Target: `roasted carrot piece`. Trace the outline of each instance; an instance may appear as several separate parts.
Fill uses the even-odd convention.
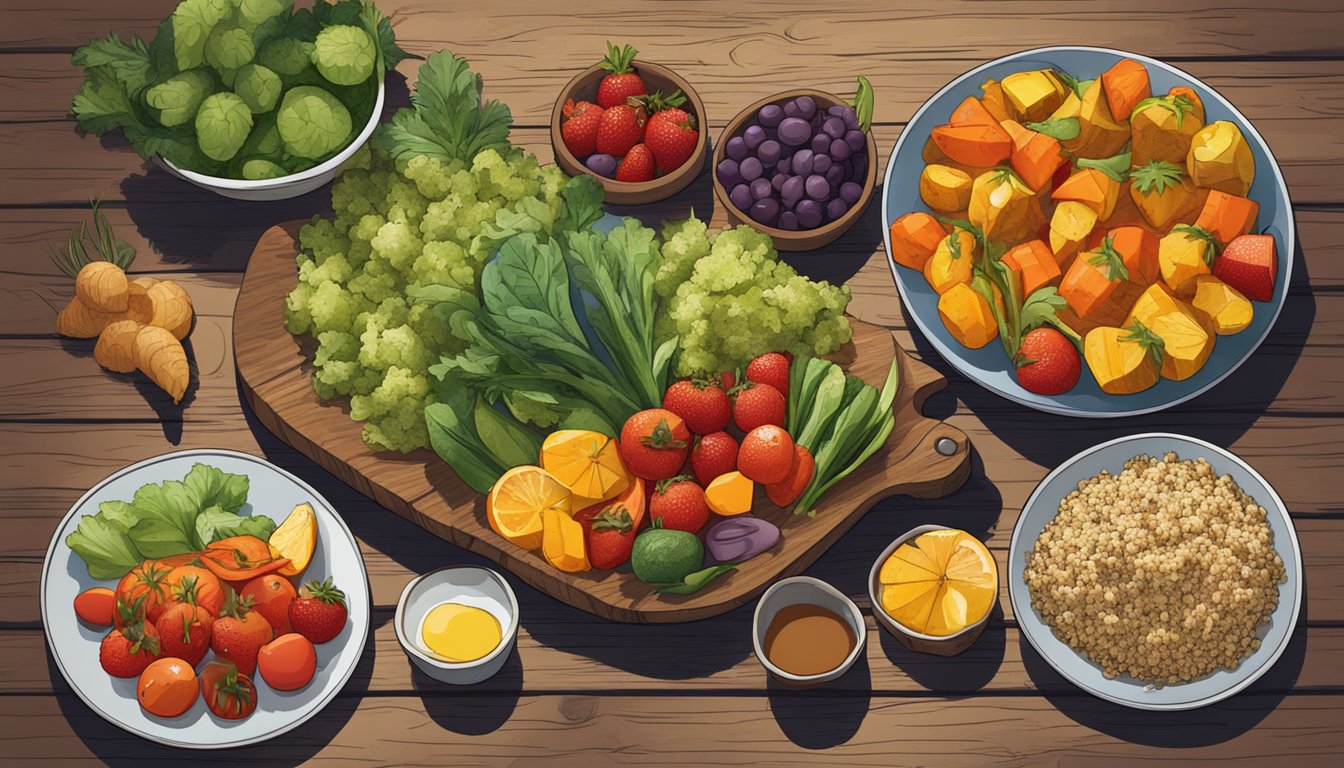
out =
[[[990,125],[938,126],[932,130],[932,138],[939,148],[950,158],[956,162],[975,167],[987,167],[994,166],[1009,158],[1012,151],[1012,142],[1007,132],[998,123]]]
[[[1202,100],[1194,90],[1186,86],[1175,86],[1169,89],[1168,94],[1172,96],[1180,96],[1189,100],[1194,106],[1193,114],[1197,117],[1198,123],[1202,125],[1205,121],[1205,112]]]
[[[1160,275],[1158,259],[1158,249],[1159,239],[1156,234],[1140,226],[1121,226],[1109,230],[1108,235],[1115,251],[1119,253],[1128,273],[1128,281],[1142,287],[1150,285],[1157,280]]]
[[[1100,220],[1109,219],[1120,196],[1120,183],[1097,168],[1085,168],[1076,171],[1050,195],[1057,202],[1072,200],[1082,203],[1094,211]]]
[[[1127,118],[1140,101],[1151,96],[1151,87],[1148,73],[1145,66],[1139,62],[1126,58],[1118,62],[1101,75],[1101,82],[1112,115]]]
[[[1013,146],[1010,162],[1014,170],[1027,186],[1038,192],[1046,188],[1050,184],[1057,169],[1064,164],[1065,160],[1059,141],[1049,136],[1026,128],[1016,121],[1008,120],[1000,124],[1012,138]]]
[[[1049,248],[1042,240],[1037,239],[1020,244],[1010,250],[1002,256],[1002,262],[1015,272],[1020,275],[1023,296],[1028,296],[1038,289],[1050,285],[1058,285],[1062,276],[1060,268]]]
[[[967,98],[956,107],[949,118],[948,124],[954,127],[981,125],[997,125],[999,121],[987,109],[980,99],[973,96]]]
[[[947,229],[930,214],[922,212],[914,212],[902,216],[892,223],[890,228],[891,250],[890,256],[893,262],[911,269],[922,270],[925,263],[933,253],[938,244],[947,236]]]
[[[1059,293],[1078,315],[1085,318],[1096,314],[1106,308],[1120,285],[1128,280],[1129,274],[1122,257],[1114,248],[1112,240],[1108,235],[1098,248],[1079,255],[1062,278]]]
[[[1250,233],[1254,228],[1260,204],[1251,199],[1230,194],[1217,190],[1211,190],[1194,225],[1209,231],[1220,243],[1225,244],[1239,236]]]

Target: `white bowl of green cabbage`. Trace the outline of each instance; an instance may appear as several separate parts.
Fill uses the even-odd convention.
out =
[[[249,200],[273,200],[299,196],[324,185],[367,142],[377,126],[385,98],[384,73],[404,57],[387,20],[369,0],[317,0],[311,8],[294,9],[292,0],[184,0],[160,26],[150,43],[134,37],[124,42],[113,33],[77,49],[72,63],[84,67],[84,79],[71,107],[81,130],[97,135],[120,129],[140,156],[156,161],[171,174],[225,197]]]

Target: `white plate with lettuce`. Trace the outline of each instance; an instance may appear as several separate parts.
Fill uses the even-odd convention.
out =
[[[42,618],[52,658],[74,692],[99,715],[120,728],[153,741],[177,747],[208,749],[241,746],[260,742],[296,728],[327,705],[350,678],[362,654],[370,624],[370,599],[366,573],[355,538],[329,503],[301,479],[261,459],[235,451],[204,449],[174,453],[135,463],[101,481],[78,500],[60,524],[47,551],[41,582]],[[151,715],[140,707],[136,697],[137,680],[113,678],[100,667],[99,646],[108,629],[84,623],[74,615],[73,600],[82,590],[97,586],[115,588],[118,577],[145,558],[197,550],[217,539],[248,533],[265,539],[295,506],[307,502],[314,508],[318,530],[316,548],[301,581],[330,578],[345,592],[349,616],[345,629],[333,640],[317,646],[318,668],[311,683],[288,693],[269,688],[259,673],[253,676],[258,701],[256,711],[243,720],[224,720],[210,713],[199,696],[185,714],[171,719]],[[202,664],[214,657],[208,651]]]

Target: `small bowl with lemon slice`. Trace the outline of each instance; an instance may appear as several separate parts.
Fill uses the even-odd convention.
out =
[[[996,562],[983,543],[966,532],[937,525],[923,525],[915,528],[893,541],[877,559],[870,573],[869,594],[874,616],[902,645],[914,651],[944,656],[955,656],[970,647],[981,635],[998,599],[999,580]]]
[[[481,682],[493,676],[504,666],[514,646],[519,624],[519,608],[515,595],[506,580],[495,571],[477,566],[459,565],[445,567],[412,579],[405,587],[399,599],[394,619],[395,632],[401,646],[415,666],[436,681],[457,685],[468,685]]]

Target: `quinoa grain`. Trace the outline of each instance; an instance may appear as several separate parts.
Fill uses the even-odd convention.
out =
[[[1131,458],[1117,476],[1105,471],[1084,481],[1060,503],[1058,514],[1045,528],[1026,557],[1025,577],[1034,607],[1059,639],[1099,664],[1108,678],[1126,675],[1161,686],[1189,682],[1222,668],[1233,669],[1261,645],[1256,632],[1278,605],[1278,586],[1286,577],[1264,510],[1227,475],[1218,476],[1203,457],[1191,462],[1169,451],[1160,460],[1146,455]]]

